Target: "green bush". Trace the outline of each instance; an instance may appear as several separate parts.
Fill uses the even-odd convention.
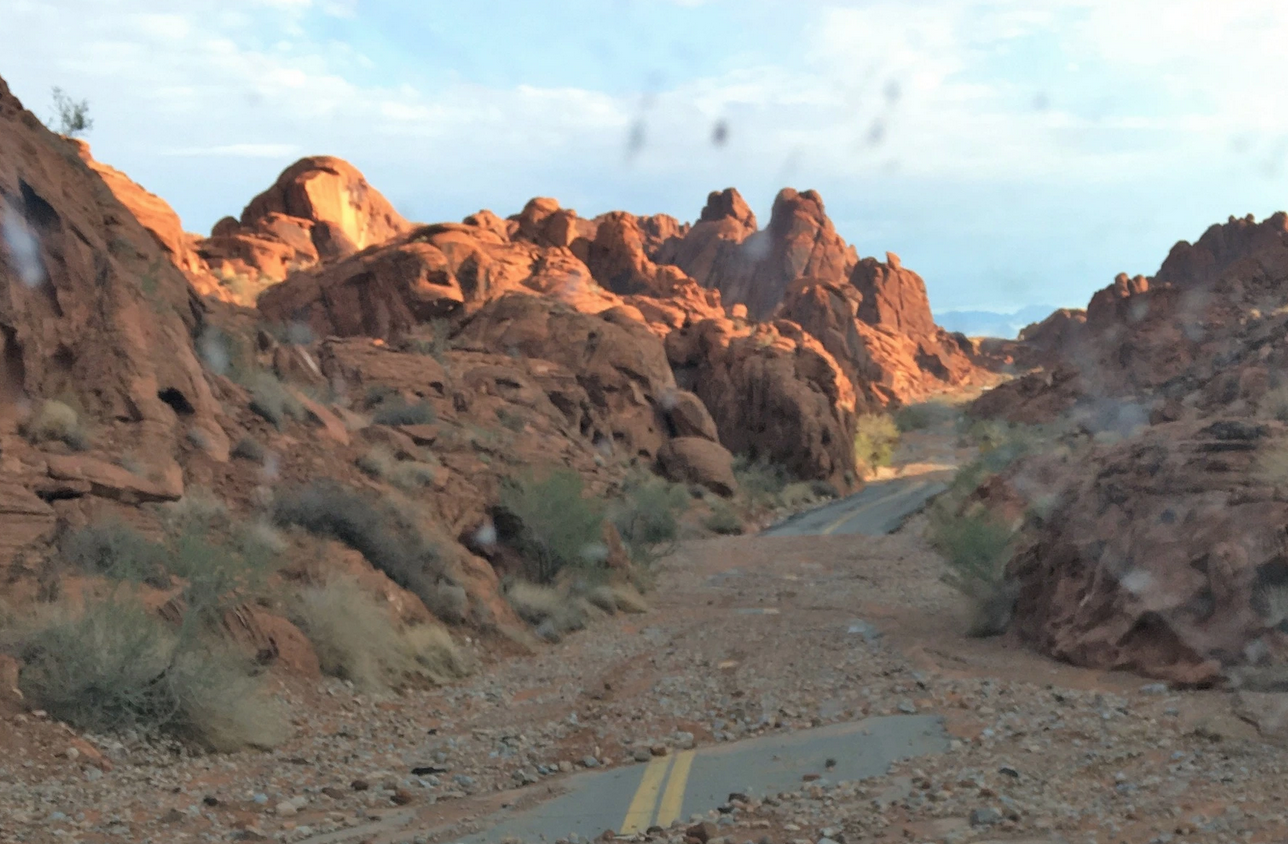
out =
[[[259,442],[250,437],[242,437],[230,452],[231,457],[243,459],[253,462],[262,464],[267,457],[267,451]]]
[[[931,520],[930,538],[933,546],[944,556],[949,568],[944,580],[972,601],[975,614],[969,633],[978,636],[995,635],[1004,632],[1009,623],[1014,604],[1015,587],[1006,575],[1006,568],[1013,553],[1016,539],[1015,532],[987,513],[951,515],[938,510]]]
[[[745,455],[737,455],[733,463],[733,469],[740,493],[753,507],[781,507],[781,495],[790,481],[790,477],[784,468],[765,459],[753,460]]]
[[[432,596],[444,571],[438,550],[407,515],[388,503],[377,501],[328,479],[282,492],[274,502],[273,515],[277,524],[298,526],[314,534],[333,538],[362,553],[369,563],[386,574],[396,583],[425,599]]]
[[[163,545],[149,540],[136,530],[120,521],[109,520],[89,525],[66,534],[60,544],[61,557],[74,568],[86,573],[103,576],[115,580],[146,583],[160,588],[169,584],[166,575],[166,550]]]
[[[635,562],[647,564],[671,552],[679,536],[679,517],[689,506],[690,496],[686,488],[650,475],[627,486],[622,497],[613,508],[612,520]]]
[[[436,418],[436,414],[432,405],[427,400],[409,404],[400,397],[391,397],[379,403],[373,410],[372,420],[373,424],[392,426],[432,423]]]
[[[711,505],[712,512],[706,518],[703,523],[708,530],[721,535],[737,535],[743,532],[742,522],[732,505],[723,500],[716,500]]]
[[[898,430],[902,433],[926,429],[951,420],[957,417],[959,412],[956,408],[943,402],[933,400],[904,406],[896,411],[893,417]]]
[[[214,750],[234,750],[246,746],[269,747],[281,740],[285,731],[280,711],[263,697],[260,684],[247,663],[209,641],[175,632],[157,617],[133,603],[105,602],[89,605],[81,615],[58,618],[38,626],[22,636],[20,686],[27,698],[77,729],[100,733],[133,730],[146,734],[164,733],[198,742]]]
[[[257,372],[248,378],[247,387],[251,394],[250,409],[268,421],[280,430],[288,419],[303,420],[305,413],[302,405],[289,391],[276,376],[266,372]]]
[[[515,580],[506,587],[505,597],[520,618],[537,628],[537,635],[549,641],[557,641],[568,633],[585,628],[589,615],[587,602],[550,586],[534,584],[524,580]]]
[[[404,685],[409,679],[420,678],[439,684],[468,673],[467,663],[445,630],[438,628],[400,628],[379,600],[350,579],[337,578],[302,590],[292,606],[291,618],[312,642],[324,673],[347,680],[366,692],[381,692]]]
[[[514,541],[524,557],[530,579],[539,584],[551,583],[564,568],[590,569],[603,560],[607,552],[603,542],[604,507],[599,501],[588,499],[583,495],[583,482],[580,475],[569,469],[556,469],[540,480],[532,475],[508,479],[502,486],[499,505],[519,522],[521,527]]]
[[[869,471],[889,465],[899,441],[899,429],[891,417],[884,414],[867,414],[857,417],[854,444],[855,458],[860,467]]]

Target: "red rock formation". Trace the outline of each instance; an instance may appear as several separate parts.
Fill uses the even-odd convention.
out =
[[[137,448],[148,464],[145,476],[170,478],[177,470],[174,453],[186,432],[196,432],[215,455],[227,455],[228,441],[217,419],[220,413],[191,342],[203,314],[182,273],[171,262],[158,240],[113,194],[101,177],[78,157],[76,147],[45,129],[0,83],[0,215],[5,235],[0,250],[0,432],[11,431],[23,407],[47,397],[77,402],[87,423],[111,425],[113,449]]]
[[[834,358],[812,337],[787,320],[744,328],[727,319],[708,319],[668,334],[665,347],[679,385],[696,393],[714,417],[722,443],[734,453],[771,460],[801,478],[830,481],[840,492],[852,489],[859,483],[853,449],[855,390]]]
[[[798,279],[807,276],[825,279],[847,279],[858,259],[854,249],[843,242],[826,215],[820,195],[811,190],[800,193],[786,187],[776,196],[769,225],[762,233],[755,230],[755,217],[734,189],[710,195],[699,222],[680,244],[663,252],[666,261],[674,263],[705,286],[720,290],[724,302],[746,304],[751,318],[761,320],[773,314],[789,286]]]
[[[868,405],[874,408],[914,401],[930,394],[973,381],[981,375],[969,342],[934,325],[922,280],[916,274],[901,267],[896,256],[888,252],[888,264],[867,258],[857,264],[848,283],[809,278],[801,279],[788,290],[778,314],[797,323],[820,341],[839,363]]]
[[[378,191],[371,187],[357,169],[341,159],[325,156],[304,158],[284,170],[273,186],[250,201],[238,221],[228,217],[216,224],[210,237],[197,243],[197,251],[215,276],[243,276],[256,283],[281,281],[294,270],[345,258],[370,246],[390,240],[409,231],[411,226]],[[244,299],[250,294],[240,293],[237,298]]]
[[[1015,623],[1019,635],[1046,653],[1079,665],[1130,670],[1180,683],[1207,684],[1219,681],[1233,667],[1258,659],[1281,660],[1288,652],[1288,636],[1279,628],[1283,616],[1265,602],[1272,590],[1288,588],[1288,569],[1282,557],[1282,527],[1288,519],[1282,480],[1265,467],[1282,465],[1281,455],[1288,451],[1288,433],[1279,423],[1257,424],[1227,419],[1159,425],[1133,440],[1077,458],[1053,458],[1049,472],[1032,463],[1014,469],[1012,485],[1044,475],[1064,481],[1054,511],[1043,520],[1035,541],[1012,560],[1011,571],[1021,585]]]

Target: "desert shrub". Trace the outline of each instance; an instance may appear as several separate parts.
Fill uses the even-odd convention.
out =
[[[262,695],[259,682],[246,662],[215,643],[177,632],[137,604],[105,601],[88,606],[81,615],[57,617],[35,627],[22,636],[19,651],[23,664],[19,683],[24,694],[55,717],[79,729],[96,732],[134,730],[146,734],[164,733],[199,742],[214,750],[232,750],[247,746],[269,747],[282,739],[285,725],[277,709]]]
[[[243,437],[238,441],[230,452],[232,457],[263,464],[267,456],[267,452],[263,445],[251,437]]]
[[[889,465],[899,440],[899,430],[893,418],[884,414],[865,414],[857,417],[854,444],[855,458],[860,467],[869,471]]]
[[[588,570],[605,558],[606,550],[602,540],[604,511],[601,502],[584,497],[582,476],[569,469],[556,469],[539,479],[532,475],[507,479],[501,489],[500,506],[519,522],[520,530],[513,540],[525,560],[530,579],[539,584],[551,583],[564,568]]]
[[[369,563],[386,574],[396,583],[424,599],[432,593],[444,569],[438,550],[424,535],[407,513],[401,512],[387,501],[378,501],[326,479],[282,492],[274,501],[273,516],[278,525],[296,525],[316,535],[333,538],[362,553]]]
[[[941,512],[932,517],[930,536],[933,546],[943,554],[949,568],[944,580],[971,600],[975,616],[969,633],[976,636],[996,635],[1004,632],[1010,621],[1015,599],[1015,585],[1007,578],[1006,567],[1014,550],[1015,532],[987,513],[948,515]]]
[[[183,598],[185,607],[184,623],[216,624],[227,609],[238,603],[246,596],[260,591],[276,566],[277,558],[272,549],[246,545],[240,548],[236,545],[213,541],[200,531],[189,531],[172,539],[167,549],[166,570],[184,580]]]
[[[638,563],[647,564],[673,550],[679,535],[679,517],[689,506],[690,496],[686,488],[650,475],[626,486],[622,497],[612,508],[612,520],[629,551],[632,560]]]
[[[614,614],[619,611],[630,613],[646,613],[649,607],[637,590],[629,586],[618,584],[604,584],[592,588],[586,593],[585,598],[591,605],[609,614]]]
[[[144,537],[140,532],[120,521],[107,520],[72,531],[65,535],[60,543],[61,557],[73,567],[83,572],[107,577],[114,580],[146,583],[156,586],[167,585],[165,547]]]
[[[228,506],[209,490],[201,487],[188,487],[181,499],[164,505],[160,508],[166,528],[173,533],[204,532],[214,528],[227,528],[230,522]]]
[[[784,468],[763,458],[754,460],[744,455],[739,455],[734,458],[733,469],[740,492],[752,507],[776,507],[781,505],[780,495],[790,481],[788,474]]]
[[[435,419],[436,414],[432,405],[426,401],[408,403],[400,397],[391,397],[381,402],[373,409],[372,420],[374,424],[391,426],[432,423]]]
[[[368,475],[379,480],[386,480],[391,473],[397,457],[386,447],[378,445],[373,447],[364,454],[357,458],[355,462],[358,468]]]
[[[536,584],[523,580],[515,580],[508,585],[504,596],[520,618],[537,628],[537,635],[549,641],[557,641],[565,634],[584,628],[588,618],[587,605],[584,601],[552,587]]]
[[[303,420],[305,411],[299,400],[295,398],[276,376],[266,372],[257,372],[249,377],[246,385],[251,395],[250,409],[268,421],[280,430],[288,419]]]
[[[24,426],[24,433],[30,441],[36,444],[54,441],[62,442],[74,450],[85,450],[89,445],[89,437],[81,423],[78,412],[69,405],[59,400],[45,400]]]
[[[743,533],[743,526],[742,521],[731,504],[723,500],[716,500],[711,505],[711,513],[704,519],[703,524],[708,530],[721,535],[735,535]]]
[[[522,432],[525,428],[527,424],[527,419],[520,413],[504,408],[498,408],[496,411],[496,418],[501,425],[511,431],[518,433]]]
[[[89,115],[89,104],[87,99],[75,100],[65,93],[62,88],[56,86],[51,90],[56,115],[46,124],[50,129],[68,137],[72,137],[89,132],[93,127],[93,120]]]
[[[433,484],[438,476],[438,470],[435,465],[418,461],[397,459],[390,450],[382,446],[376,446],[357,459],[356,464],[362,471],[376,479],[386,481],[405,492],[413,492]]]
[[[323,672],[349,681],[362,690],[377,693],[396,688],[417,677],[440,683],[467,673],[466,662],[445,630],[434,627],[401,629],[378,599],[349,578],[335,578],[324,583],[304,588],[292,604],[291,617],[313,644]]]
[[[1252,473],[1253,477],[1260,482],[1273,486],[1281,486],[1288,485],[1288,443],[1281,443],[1273,444],[1260,450],[1257,455],[1257,462]]]
[[[958,412],[956,408],[943,402],[934,400],[903,406],[894,413],[893,419],[899,431],[903,433],[926,429],[956,418]]]

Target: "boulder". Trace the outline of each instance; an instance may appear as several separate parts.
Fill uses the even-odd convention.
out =
[[[729,451],[717,442],[701,437],[677,437],[666,442],[659,451],[657,458],[659,470],[665,477],[674,482],[701,485],[722,496],[729,497],[737,493],[738,486],[733,471],[733,458]]]
[[[1287,429],[1281,424],[1224,419],[1159,424],[1121,443],[1076,456],[1048,457],[1011,469],[1011,486],[1029,491],[1029,497],[1054,495],[1055,505],[1033,527],[1033,539],[1011,562],[1010,571],[1020,587],[1014,622],[1019,635],[1046,654],[1082,666],[1129,670],[1182,684],[1209,685],[1222,680],[1234,666],[1282,661],[1288,650],[1283,598],[1288,597],[1288,567],[1282,557],[1282,527],[1288,520]]]
[[[786,320],[742,328],[729,319],[709,319],[673,332],[666,337],[666,350],[680,386],[695,393],[711,413],[720,435],[720,442],[732,452],[777,463],[799,478],[825,480],[844,492],[859,485],[853,449],[855,398],[854,388],[834,358],[814,338]]]

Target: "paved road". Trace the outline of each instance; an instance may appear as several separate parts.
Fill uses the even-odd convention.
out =
[[[857,780],[884,774],[896,760],[946,751],[948,743],[939,717],[926,715],[883,717],[679,752],[644,763],[602,772],[586,772],[566,779],[564,795],[527,810],[495,815],[488,830],[462,840],[468,844],[494,844],[508,838],[535,841],[565,838],[571,833],[593,839],[609,829],[627,835],[705,812],[726,803],[731,793],[761,796],[799,788],[807,775],[823,776],[832,782]]]
[[[857,493],[794,516],[762,532],[761,536],[795,536],[844,534],[883,535],[897,530],[908,517],[921,510],[929,500],[948,488],[941,476],[920,476],[870,483]]]

